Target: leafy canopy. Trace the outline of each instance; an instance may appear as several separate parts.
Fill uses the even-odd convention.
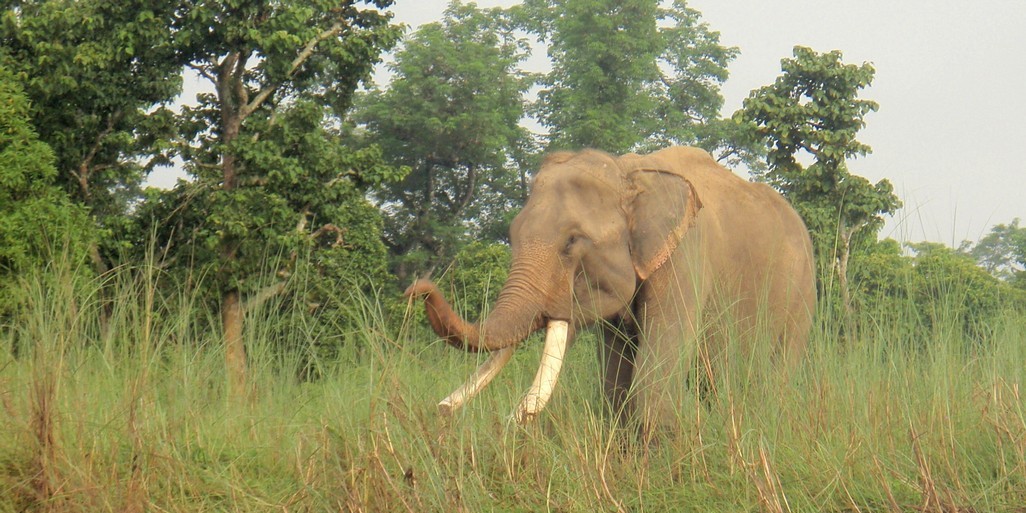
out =
[[[849,239],[863,229],[875,232],[882,224],[882,215],[893,213],[901,204],[888,180],[881,180],[875,184],[850,172],[847,161],[868,154],[872,148],[856,139],[857,132],[865,126],[865,115],[879,108],[875,102],[859,98],[859,92],[871,84],[875,71],[870,64],[843,64],[841,51],[818,53],[808,48],[794,47],[793,58],[782,59],[782,73],[773,84],[753,91],[735,117],[739,122],[751,124],[766,146],[768,169],[761,177],[792,201],[824,248],[835,247],[837,238]],[[803,156],[811,157],[812,164],[802,164]]]
[[[972,248],[969,253],[981,267],[999,279],[1011,282],[1022,288],[1026,288],[1026,242],[1026,227],[1020,226],[1020,221],[1017,217],[1008,224],[999,224],[992,227],[990,232],[978,241]]]
[[[555,149],[593,147],[616,153],[675,144],[697,145],[722,156],[748,155],[739,126],[731,121],[718,118],[723,101],[719,87],[728,77],[727,66],[738,54],[738,49],[720,45],[719,34],[702,22],[700,13],[679,0],[664,8],[656,0],[528,0],[517,12],[526,28],[547,43],[553,70],[542,78],[535,113],[542,125],[548,128],[548,146]]]
[[[90,235],[85,210],[72,202],[65,192],[54,184],[57,172],[54,166],[55,157],[50,147],[41,141],[30,122],[30,103],[19,82],[10,70],[0,65],[0,317],[10,312],[20,300],[20,284],[17,279],[20,274],[45,265],[61,253],[72,260],[84,261]]]
[[[380,274],[365,267],[381,257],[380,242],[362,232],[380,230],[380,220],[367,209],[361,191],[368,186],[395,178],[396,170],[383,164],[374,148],[356,152],[341,144],[341,120],[349,109],[355,88],[399,34],[384,12],[359,7],[363,2],[382,9],[390,3],[323,0],[284,3],[262,0],[201,1],[176,19],[176,39],[190,69],[209,82],[215,93],[200,95],[198,106],[183,108],[179,149],[187,169],[195,178],[163,196],[162,218],[153,218],[178,240],[177,248],[191,253],[197,264],[213,267],[219,286],[253,292],[262,286],[253,280],[263,270],[264,280],[290,274],[297,253],[304,247],[347,247],[366,257],[358,273]],[[346,205],[371,215],[357,220],[347,218]],[[354,246],[356,239],[367,245]]]
[[[373,194],[387,214],[385,239],[396,260],[393,267],[402,279],[410,272],[445,264],[471,239],[499,239],[506,231],[507,223],[526,195],[524,148],[529,145],[529,135],[519,124],[525,113],[525,94],[532,82],[530,75],[519,69],[528,52],[527,42],[516,36],[502,9],[479,9],[472,4],[451,3],[441,22],[423,25],[404,42],[390,68],[394,75],[386,90],[372,89],[362,100],[355,118],[366,131],[364,141],[380,146],[389,162],[411,169],[404,180],[386,185]]]
[[[0,27],[0,63],[19,77],[32,104],[29,114],[41,140],[53,148],[57,183],[77,201],[88,206],[101,232],[101,240],[109,243],[114,229],[138,197],[142,180],[155,166],[167,163],[168,110],[154,107],[172,101],[181,89],[181,64],[172,40],[176,1],[30,0],[17,2],[3,11]]]

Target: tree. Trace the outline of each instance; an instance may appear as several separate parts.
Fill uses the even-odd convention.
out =
[[[938,243],[923,242],[906,244],[916,254],[913,262],[915,273],[914,298],[926,326],[936,326],[941,322],[956,322],[961,329],[974,338],[986,333],[993,325],[999,314],[1006,310],[1021,312],[1026,311],[1026,293],[1002,282],[974,263],[972,256],[960,248],[950,248]]]
[[[515,36],[501,9],[482,10],[456,1],[449,5],[441,22],[423,25],[405,41],[390,68],[395,77],[385,90],[372,89],[362,101],[356,119],[366,130],[365,141],[381,146],[390,163],[408,167],[410,172],[403,181],[387,185],[374,195],[387,213],[385,239],[395,260],[393,270],[405,282],[411,273],[447,264],[468,240],[504,236],[511,216],[525,200],[527,183],[523,148],[530,143],[528,134],[519,124],[525,113],[524,93],[531,85],[530,77],[518,68],[527,55],[527,42]]]
[[[973,245],[969,253],[982,268],[996,277],[1007,282],[1026,285],[1024,274],[1026,266],[1026,227],[1019,227],[1020,220],[1016,218],[1011,223],[994,225],[990,232]]]
[[[40,140],[30,122],[30,104],[20,84],[9,70],[0,65],[0,318],[10,313],[20,300],[16,276],[53,260],[63,252],[71,261],[84,260],[90,232],[86,227],[88,223],[85,210],[72,202],[65,192],[54,184],[57,172],[54,166],[54,155],[51,149]]]
[[[1016,289],[988,274],[986,270],[974,264],[973,258],[963,247],[951,248],[939,243],[929,242],[906,243],[905,247],[912,252],[910,257],[895,240],[887,239],[862,245],[851,268],[852,296],[855,303],[873,313],[865,319],[876,322],[889,317],[906,325],[911,321],[920,326],[929,329],[957,328],[973,339],[980,339],[1006,311],[1026,312],[1026,292]]]
[[[41,140],[53,149],[56,181],[72,199],[88,208],[98,234],[90,250],[95,271],[104,272],[120,250],[113,235],[120,230],[132,202],[139,197],[141,181],[153,167],[167,162],[166,150],[169,110],[153,107],[173,100],[180,90],[181,63],[171,42],[173,13],[178,4],[174,1],[28,0],[5,9],[0,27],[0,64],[22,78],[27,96],[32,101],[31,120]]]
[[[657,110],[651,114],[651,132],[645,145],[659,147],[674,144],[699,146],[715,155],[719,161],[743,162],[750,167],[758,168],[759,146],[746,131],[745,126],[719,116],[724,103],[720,87],[729,77],[728,66],[740,53],[737,47],[725,47],[720,42],[720,34],[701,21],[701,13],[680,0],[675,0],[669,8],[660,9],[658,22],[662,51],[657,62],[661,74],[649,93],[658,99]]]
[[[592,147],[618,153],[674,144],[697,145],[717,154],[721,158],[748,155],[738,124],[718,118],[723,101],[719,86],[727,77],[727,66],[738,54],[737,48],[721,46],[718,34],[702,22],[700,13],[680,0],[663,9],[656,0],[613,1],[609,0],[528,0],[520,13],[526,28],[548,43],[548,53],[554,69],[541,80],[542,88],[534,110],[540,122],[549,129],[549,147],[554,149]]]
[[[808,48],[794,47],[793,58],[782,60],[782,74],[773,84],[753,91],[735,117],[739,122],[751,124],[766,144],[768,169],[761,177],[791,201],[804,219],[812,234],[820,259],[829,262],[828,270],[837,278],[843,305],[850,305],[848,271],[853,242],[860,238],[871,241],[883,223],[882,216],[893,213],[901,204],[888,180],[881,180],[875,184],[848,171],[847,160],[869,154],[871,148],[856,139],[857,132],[865,126],[864,116],[879,107],[875,102],[858,98],[859,92],[870,85],[875,71],[870,64],[855,65],[842,63],[842,52],[818,53]],[[799,160],[800,153],[811,156],[813,163],[805,167]]]
[[[244,391],[246,362],[242,328],[247,303],[281,293],[301,246],[344,248],[358,231],[344,224],[346,207],[363,205],[360,189],[392,178],[396,170],[384,165],[373,148],[355,153],[339,144],[340,134],[327,125],[340,126],[359,82],[367,78],[373,66],[398,37],[398,28],[388,23],[390,16],[378,10],[390,5],[391,1],[317,0],[284,3],[268,0],[202,1],[181,12],[175,27],[177,43],[190,68],[213,85],[215,94],[201,96],[199,106],[183,111],[183,159],[196,180],[173,191],[174,212],[189,212],[178,232],[195,242],[193,258],[217,267],[214,276],[219,295],[229,381],[235,394]],[[370,4],[378,9],[363,9],[357,4]],[[270,277],[271,283],[264,283],[258,277]]]
[[[627,151],[642,142],[647,128],[642,126],[656,107],[654,99],[645,93],[646,86],[659,78],[656,61],[661,52],[657,22],[657,2],[652,0],[588,0],[578,1],[542,0],[528,3],[531,29],[549,42],[548,54],[552,62],[552,71],[543,78],[537,108],[540,123],[549,128],[549,146],[556,149],[593,147],[619,153]]]
[[[891,238],[865,244],[860,249],[858,258],[854,259],[850,271],[850,277],[853,300],[863,306],[879,305],[881,311],[895,310],[896,301],[908,300],[912,286],[913,260],[903,254],[901,244]]]

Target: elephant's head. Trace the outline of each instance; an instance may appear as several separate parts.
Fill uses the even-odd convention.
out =
[[[529,200],[511,225],[512,263],[510,274],[489,317],[478,323],[468,323],[455,314],[432,283],[420,280],[407,290],[407,296],[425,296],[428,318],[434,330],[451,344],[471,350],[505,351],[495,358],[508,358],[509,348],[548,323],[564,321],[571,329],[627,313],[639,283],[645,280],[668,259],[702,205],[696,192],[689,182],[673,170],[651,165],[644,157],[630,156],[615,158],[599,151],[570,152],[548,155],[534,179]],[[497,365],[491,359],[479,372]],[[549,346],[558,342],[546,342],[546,354],[563,350],[549,351]]]

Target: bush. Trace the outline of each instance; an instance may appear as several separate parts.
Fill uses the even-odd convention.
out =
[[[857,255],[852,267],[853,299],[858,310],[872,312],[876,316],[912,316],[925,329],[937,329],[941,318],[961,331],[971,339],[979,339],[988,328],[1007,311],[1026,312],[1026,293],[996,278],[974,263],[971,257],[940,245],[922,243],[912,246],[916,251],[915,257],[902,255],[900,246],[893,239],[876,243]]]
[[[458,299],[455,304],[457,311],[466,310],[473,318],[489,309],[494,303],[503,284],[507,278],[511,262],[511,252],[509,246],[499,243],[474,242],[461,249],[457,254],[451,267],[445,274],[440,284],[443,290],[453,294],[447,294]]]

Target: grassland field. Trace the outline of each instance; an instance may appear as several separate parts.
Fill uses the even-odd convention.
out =
[[[106,300],[107,322],[96,321],[100,302],[96,287],[60,273],[25,279],[26,307],[0,327],[0,513],[30,511],[110,512],[333,511],[372,512],[632,512],[691,511],[714,512],[1026,512],[1026,319],[1014,314],[1001,316],[979,336],[971,336],[942,311],[927,326],[913,313],[880,308],[845,324],[820,314],[807,356],[794,373],[778,373],[771,360],[756,354],[721,368],[707,396],[689,392],[680,406],[676,427],[652,444],[639,444],[602,410],[593,335],[584,334],[572,348],[554,397],[537,422],[519,427],[508,418],[536,370],[541,343],[528,340],[493,384],[450,419],[439,416],[434,405],[468,376],[482,357],[450,350],[416,321],[387,313],[380,298],[357,295],[349,299],[356,324],[340,335],[338,349],[328,357],[315,357],[316,337],[300,315],[253,311],[245,321],[249,363],[246,397],[229,397],[218,333],[200,327],[214,324],[193,293],[160,291],[146,272],[129,271]],[[312,349],[283,352],[272,323],[289,322],[288,347]],[[317,358],[316,377],[301,371]]]

